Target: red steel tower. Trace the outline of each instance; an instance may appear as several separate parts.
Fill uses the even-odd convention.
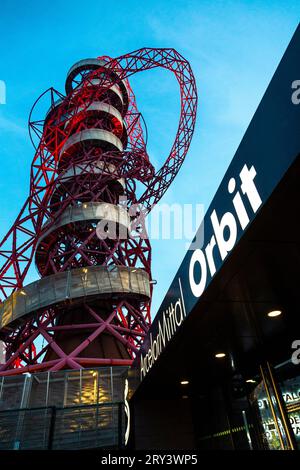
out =
[[[0,288],[3,299],[0,305],[0,339],[5,343],[6,359],[0,366],[0,375],[9,375],[46,370],[74,369],[105,365],[130,365],[137,353],[150,324],[151,282],[151,248],[143,226],[143,218],[159,200],[173,180],[183,161],[190,145],[196,118],[197,96],[194,77],[188,62],[173,49],[155,49],[145,48],[115,59],[104,57],[82,60],[71,67],[66,80],[66,96],[51,88],[41,95],[37,103],[46,98],[50,98],[50,107],[44,119],[33,119],[35,105],[30,115],[29,126],[33,144],[33,134],[39,138],[31,168],[29,196],[11,229],[1,242],[0,255],[3,262],[0,271]],[[170,152],[161,168],[156,172],[147,154],[143,128],[143,119],[137,108],[134,95],[128,80],[130,75],[156,67],[162,67],[173,72],[180,86],[181,108],[178,131]],[[33,260],[41,278],[26,286],[24,281]],[[144,193],[138,196],[137,181],[145,186]]]

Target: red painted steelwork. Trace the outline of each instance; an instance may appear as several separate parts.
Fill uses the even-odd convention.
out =
[[[129,208],[136,203],[145,215],[158,202],[172,182],[183,162],[189,148],[195,126],[197,103],[197,94],[195,80],[189,63],[173,49],[160,49],[144,48],[114,59],[103,57],[99,58],[99,66],[81,71],[78,81],[73,80],[73,89],[65,96],[51,88],[41,96],[50,98],[51,107],[45,119],[35,121],[31,116],[29,124],[31,135],[35,134],[39,141],[31,167],[29,195],[13,225],[0,244],[0,256],[2,263],[0,270],[0,290],[3,300],[23,286],[33,258],[42,277],[76,268],[96,265],[137,267],[146,271],[151,278],[151,247],[148,239],[139,238],[98,240],[95,223],[90,221],[71,224],[58,228],[54,225],[69,207],[102,202],[118,206],[120,196],[125,197]],[[45,370],[58,370],[64,368],[79,368],[105,364],[130,365],[137,352],[150,325],[150,302],[143,302],[128,298],[112,299],[104,301],[83,302],[80,307],[67,305],[48,308],[37,312],[12,331],[0,330],[0,337],[6,346],[6,362],[0,366],[0,376]],[[171,71],[178,81],[181,101],[179,125],[173,145],[161,168],[155,172],[148,155],[142,127],[143,119],[137,108],[134,94],[127,78],[139,72],[160,67]],[[80,137],[94,129],[107,131],[115,140],[116,144],[99,143],[90,137],[85,141]],[[136,196],[136,180],[146,187],[141,197]],[[108,336],[114,343],[113,348],[103,346]],[[114,348],[113,357],[105,357],[106,353]],[[66,171],[73,171],[72,177],[66,179]]]

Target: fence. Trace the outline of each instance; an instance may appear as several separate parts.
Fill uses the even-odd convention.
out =
[[[92,405],[83,405],[67,407],[44,407],[15,409],[0,411],[0,450],[25,449],[40,450],[49,449],[90,449],[95,448],[118,449],[122,448],[124,444],[125,418],[123,402],[115,402]]]

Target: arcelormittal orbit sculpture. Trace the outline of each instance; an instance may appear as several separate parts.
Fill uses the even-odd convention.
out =
[[[0,305],[0,338],[5,346],[5,360],[0,366],[0,375],[9,375],[46,370],[75,369],[107,365],[131,365],[150,324],[151,280],[151,247],[144,231],[140,232],[137,221],[157,203],[173,180],[183,162],[191,141],[195,124],[197,101],[196,85],[189,63],[173,49],[144,48],[115,59],[104,57],[79,61],[71,68],[66,78],[66,96],[51,88],[41,95],[50,99],[50,107],[45,117],[38,120],[32,118],[37,105],[32,110],[29,122],[30,135],[39,137],[30,175],[30,193],[12,227],[0,244],[0,289],[3,301]],[[178,130],[170,152],[161,168],[156,172],[148,156],[142,128],[143,120],[137,108],[134,95],[128,80],[131,75],[160,66],[174,73],[180,87],[181,107]],[[26,275],[33,260],[41,278],[25,286]],[[136,188],[137,181],[145,186],[144,193],[138,198]]]

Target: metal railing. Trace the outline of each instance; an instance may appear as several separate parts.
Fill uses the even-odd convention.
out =
[[[53,406],[49,407],[27,408],[0,411],[0,450],[7,450],[30,449],[34,450],[71,449],[91,449],[95,448],[118,449],[122,448],[124,444],[125,414],[123,402],[113,402],[100,404],[73,406],[61,408]]]

